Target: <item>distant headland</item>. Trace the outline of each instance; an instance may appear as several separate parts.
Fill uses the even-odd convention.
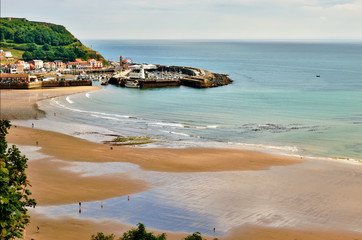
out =
[[[98,52],[84,45],[63,26],[44,22],[29,21],[25,18],[17,18],[7,17],[0,19],[0,43],[1,65],[0,88],[30,88],[83,85],[92,85],[92,80],[102,80],[102,85],[115,84],[125,87],[133,87],[146,88],[178,86],[183,85],[198,88],[204,88],[215,87],[229,84],[233,81],[225,74],[213,73],[209,71],[193,67],[169,66],[146,64],[137,64],[121,57],[119,62],[115,61],[108,61]]]

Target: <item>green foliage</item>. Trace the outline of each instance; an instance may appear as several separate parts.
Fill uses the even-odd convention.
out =
[[[156,236],[152,233],[148,233],[145,228],[144,224],[140,223],[137,224],[138,228],[137,229],[133,228],[130,230],[124,233],[122,237],[117,240],[166,240],[167,238],[166,233],[162,233],[161,235]],[[91,236],[91,240],[114,240],[115,237],[114,234],[109,235],[105,235],[101,232],[98,232],[97,235],[93,235]],[[187,240],[207,240],[203,238],[200,232],[196,232],[191,235],[189,235],[184,239]],[[216,238],[214,238],[214,240],[219,240]]]
[[[94,51],[92,51],[86,47],[68,31],[64,26],[47,23],[37,22],[33,22],[22,19],[15,19],[9,20],[5,18],[0,18],[0,36],[1,46],[4,48],[10,48],[24,51],[25,56],[24,60],[39,59],[50,61],[58,60],[69,61],[73,61],[77,58],[80,58],[84,60],[91,58],[98,60],[105,60],[102,56]]]
[[[114,234],[106,235],[103,234],[105,233],[99,232],[95,235],[92,235],[91,238],[91,240],[114,240],[115,236]]]
[[[34,199],[29,198],[31,192],[27,188],[30,184],[25,173],[25,169],[28,167],[27,162],[27,158],[23,155],[21,155],[19,149],[14,145],[8,149],[8,146],[5,137],[11,125],[8,120],[0,120],[0,213],[1,217],[0,224],[1,227],[0,238],[5,240],[12,239],[16,237],[21,238],[25,227],[29,222],[29,215],[27,215],[27,207],[35,207],[36,203]]]
[[[13,19],[10,21],[4,18],[0,19],[1,27],[1,32],[3,32],[6,40],[14,40],[15,43],[35,43],[39,45],[48,44],[54,46],[65,46],[73,43],[78,41],[70,32],[66,30],[64,26],[57,25],[44,23],[27,21],[22,19]]]
[[[24,60],[29,60],[33,59],[33,56],[31,52],[26,51],[26,53],[25,51],[22,57]]]
[[[48,51],[52,48],[51,47],[49,44],[45,43],[42,48],[44,51]]]
[[[191,235],[189,235],[184,239],[187,240],[204,240],[204,238],[202,238],[202,236],[200,232],[196,232]]]
[[[37,50],[38,48],[36,44],[34,43],[30,43],[26,44],[26,50],[31,52]]]
[[[152,233],[148,233],[145,228],[144,224],[140,223],[137,224],[138,228],[137,229],[133,228],[127,232],[126,231],[120,239],[121,240],[166,240],[166,234],[164,233],[160,235],[156,236]]]

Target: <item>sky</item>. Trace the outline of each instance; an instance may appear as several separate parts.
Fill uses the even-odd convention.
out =
[[[83,39],[345,39],[362,40],[362,0],[151,0],[32,0],[1,0],[1,17],[24,17],[32,21],[43,21],[63,25],[78,38]]]

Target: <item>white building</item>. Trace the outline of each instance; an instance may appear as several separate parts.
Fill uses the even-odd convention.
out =
[[[145,79],[145,72],[143,66],[142,64],[140,68],[134,68],[129,74],[129,78],[132,79]]]
[[[11,52],[9,51],[7,52],[5,52],[5,57],[8,58],[12,58],[13,56]]]
[[[32,60],[32,61],[36,70],[37,69],[43,68],[43,61],[41,60]]]

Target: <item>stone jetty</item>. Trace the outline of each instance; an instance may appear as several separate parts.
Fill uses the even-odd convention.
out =
[[[231,83],[233,81],[225,74],[213,73],[207,70],[191,67],[173,66],[153,65],[154,67],[146,69],[141,68],[141,73],[139,68],[136,70],[139,75],[135,74],[131,74],[133,70],[126,71],[121,74],[116,75],[110,78],[109,83],[121,86],[127,86],[127,81],[136,81],[139,88],[149,88],[168,87],[187,86],[197,88],[205,88],[216,87],[226,85]]]

